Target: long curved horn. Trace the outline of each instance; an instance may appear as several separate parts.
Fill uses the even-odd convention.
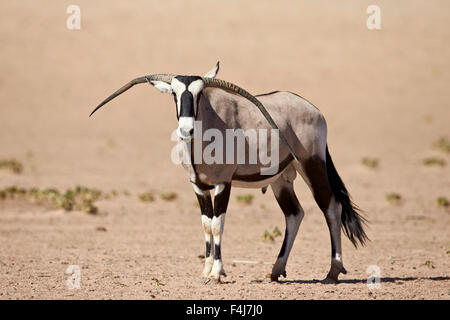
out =
[[[156,74],[154,75],[150,75],[141,77],[134,79],[128,83],[123,86],[107,98],[94,109],[91,113],[89,117],[93,115],[97,110],[110,101],[119,95],[126,91],[132,87],[137,84],[143,83],[147,83],[147,82],[151,84],[151,81],[162,81],[167,83],[171,82],[174,75],[164,74]]]
[[[202,78],[205,84],[205,87],[213,87],[223,89],[237,94],[247,99],[257,106],[258,108],[267,120],[271,126],[279,132],[279,136],[284,143],[285,143],[294,159],[298,162],[298,160],[292,148],[288,142],[284,135],[280,130],[269,113],[263,105],[258,99],[242,88],[234,84],[220,79],[212,78]]]

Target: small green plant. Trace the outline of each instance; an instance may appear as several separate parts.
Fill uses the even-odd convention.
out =
[[[397,193],[389,193],[387,194],[386,195],[386,199],[389,203],[397,205],[401,203],[402,199],[401,195]]]
[[[178,198],[178,194],[174,192],[164,192],[160,194],[160,198],[165,201],[173,201],[177,199]]]
[[[274,237],[277,237],[282,235],[282,234],[278,227],[275,227],[272,233]]]
[[[152,278],[152,279],[157,287],[163,286],[166,284],[161,283],[160,280],[155,277]]]
[[[434,147],[446,153],[450,153],[450,141],[445,137],[441,137],[439,140],[434,143]]]
[[[63,193],[55,189],[40,189],[36,188],[24,189],[13,186],[0,190],[0,199],[15,199],[21,198],[37,204],[46,205],[54,208],[63,209],[67,211],[78,210],[93,214],[98,212],[98,208],[93,203],[101,197],[101,192],[98,190],[79,186],[74,189],[68,189]]]
[[[23,167],[22,163],[14,159],[10,159],[12,160],[1,160],[0,163],[0,169],[4,169],[9,170],[14,173],[17,174],[18,174],[22,173],[23,169]]]
[[[444,159],[436,157],[430,157],[423,159],[423,164],[427,166],[433,166],[435,165],[440,166],[442,167],[446,165],[446,161]]]
[[[274,241],[276,237],[278,237],[282,235],[282,234],[278,227],[275,227],[272,232],[265,230],[263,236],[263,241]]]
[[[430,268],[433,268],[434,270],[435,267],[432,261],[431,260],[427,260],[424,264],[426,266]]]
[[[438,206],[443,207],[449,207],[450,205],[450,201],[445,197],[439,197],[437,200]]]
[[[241,204],[248,205],[249,205],[253,202],[254,196],[255,195],[249,194],[245,194],[243,195],[238,195],[236,198],[237,202]]]
[[[140,193],[138,196],[141,201],[146,202],[152,202],[154,201],[154,197],[152,193],[150,192],[146,192],[144,193]]]
[[[98,211],[98,209],[94,204],[92,200],[85,200],[81,208],[81,210],[87,213],[94,214],[96,214]]]
[[[265,230],[263,236],[263,241],[274,241],[275,238],[274,237],[269,231]]]
[[[379,160],[375,158],[364,157],[361,161],[362,165],[363,165],[370,168],[377,168],[379,164]]]

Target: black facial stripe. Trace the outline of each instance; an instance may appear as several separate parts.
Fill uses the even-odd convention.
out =
[[[194,117],[194,109],[193,96],[191,92],[187,90],[182,93],[182,94],[180,98],[180,108],[181,108],[179,117]]]
[[[177,119],[179,119],[178,109],[177,102],[177,98],[175,93],[172,93],[174,99],[176,111]]]
[[[196,101],[197,109],[197,110],[193,110],[195,111],[195,116],[197,116],[198,112],[199,104],[200,106],[200,99],[202,95],[202,91],[200,91],[197,95]]]
[[[182,116],[185,117],[196,117],[196,111],[194,105],[193,96],[191,92],[187,89],[191,83],[198,80],[202,80],[202,78],[198,76],[180,76],[182,75],[174,77],[179,81],[185,85],[186,89],[180,96],[180,109],[181,109],[179,114],[177,113],[178,118]],[[196,103],[198,104],[200,93],[197,95],[197,99]],[[177,101],[174,102],[177,103]]]
[[[186,89],[188,87],[190,83],[197,80],[201,80],[202,78],[198,76],[176,76],[175,78],[179,81],[186,85]]]

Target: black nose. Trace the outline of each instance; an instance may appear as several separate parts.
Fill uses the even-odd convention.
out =
[[[189,131],[182,129],[180,129],[182,135],[185,136],[192,136],[194,131],[193,127],[192,129],[189,130]]]

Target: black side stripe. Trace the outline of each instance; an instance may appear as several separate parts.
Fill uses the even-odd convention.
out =
[[[268,179],[280,173],[281,172],[294,160],[292,155],[290,153],[284,160],[279,163],[279,168],[277,172],[273,175],[263,175],[259,172],[247,175],[242,175],[234,174],[232,178],[232,180],[238,181],[249,182],[256,182]]]

